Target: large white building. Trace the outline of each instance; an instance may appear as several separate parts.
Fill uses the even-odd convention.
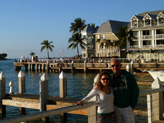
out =
[[[137,15],[133,15],[131,19],[130,18],[129,29],[133,31],[133,35],[136,37],[133,41],[133,45],[129,45],[129,43],[127,47],[128,51],[127,58],[135,59],[139,58],[143,58],[146,61],[164,61],[164,10],[158,10],[160,11],[155,11],[145,12]]]
[[[83,58],[94,57],[106,57],[115,56],[124,57],[120,54],[124,51],[118,46],[112,46],[111,43],[113,43],[119,40],[117,36],[117,32],[119,31],[120,27],[128,25],[129,29],[133,32],[133,35],[137,38],[133,39],[133,43],[131,45],[127,40],[127,49],[126,53],[127,55],[126,57],[130,59],[136,59],[141,58],[145,60],[146,61],[164,61],[164,10],[160,10],[158,11],[153,11],[141,13],[137,15],[133,15],[129,22],[125,22],[119,21],[109,20],[104,23],[95,31],[89,24],[84,28],[82,32],[82,36],[85,38],[84,41],[87,45],[85,49],[82,49],[82,56]]]

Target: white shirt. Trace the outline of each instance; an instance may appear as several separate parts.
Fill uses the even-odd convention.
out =
[[[93,96],[97,96],[99,103],[97,112],[102,114],[105,113],[109,113],[114,111],[114,108],[113,104],[114,98],[112,89],[111,88],[111,93],[109,94],[104,93],[96,89],[96,90],[93,88],[86,97],[83,98],[82,101],[86,102],[92,98]]]

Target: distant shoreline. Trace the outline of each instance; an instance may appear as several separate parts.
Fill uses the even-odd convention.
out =
[[[5,59],[7,58],[4,59],[0,59],[1,60],[11,60],[9,59]]]

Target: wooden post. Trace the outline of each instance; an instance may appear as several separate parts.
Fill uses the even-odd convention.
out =
[[[86,74],[87,70],[86,59],[85,61],[84,59],[84,71]]]
[[[25,66],[25,71],[28,71],[28,64],[25,64],[24,68]]]
[[[18,74],[18,78],[19,90],[19,94],[25,94],[26,93],[25,86],[25,75],[21,70]],[[20,115],[24,115],[25,113],[25,108],[19,107],[19,113]]]
[[[128,63],[126,66],[126,71],[130,72],[130,65]]]
[[[72,69],[71,70],[73,74],[74,71],[74,62],[72,60]]]
[[[46,69],[47,72],[49,72],[49,60],[47,60]]]
[[[152,98],[151,94],[147,94],[147,107],[148,119],[148,123],[152,123]]]
[[[133,73],[134,71],[134,64],[132,59],[131,64],[131,68],[130,66],[131,71],[129,72]]]
[[[88,110],[88,123],[96,123],[97,111],[97,106],[91,106],[93,107],[89,107]],[[94,81],[93,85],[94,87],[99,78],[99,74],[98,73],[94,79]],[[95,97],[91,98],[90,101],[97,101],[96,95]]]
[[[63,72],[64,71],[62,71],[59,76],[59,87],[60,93],[60,97],[65,98],[67,95],[67,80]]]
[[[6,85],[5,80],[5,76],[2,71],[0,74],[0,115],[3,117],[7,116],[6,115],[6,106],[4,105],[2,105],[2,99],[6,98],[5,97],[6,89],[6,87],[5,83]]]
[[[152,96],[152,105],[153,117],[153,121],[155,121],[163,119],[163,92],[159,92],[157,93],[153,93]],[[162,88],[163,85],[159,79],[160,78],[158,78],[154,80],[152,84],[152,89]]]
[[[63,72],[64,71],[62,71],[59,76],[59,83],[60,97],[62,98],[66,98],[67,94],[67,80]],[[67,118],[67,114],[66,113],[62,113],[61,115],[60,113],[60,118],[62,122],[65,122]]]
[[[44,72],[45,68],[44,64],[42,64],[42,72]]]
[[[18,74],[18,79],[19,83],[18,81],[19,87],[19,93],[21,94],[25,94],[26,93],[25,86],[25,75],[21,70]]]
[[[41,76],[40,87],[40,112],[46,111],[46,105],[48,102],[48,77],[45,73]],[[46,118],[42,118],[43,121],[48,121],[49,119],[47,116]]]

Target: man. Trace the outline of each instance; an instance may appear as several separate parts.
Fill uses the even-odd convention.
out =
[[[139,93],[139,89],[135,79],[133,75],[130,73],[124,70],[125,71],[121,71],[121,64],[118,58],[112,58],[111,63],[111,68],[113,72],[111,75],[112,77],[110,84],[113,90],[114,96],[114,100],[115,110],[117,117],[118,123],[135,123],[135,115],[133,111],[136,105],[137,105]]]

